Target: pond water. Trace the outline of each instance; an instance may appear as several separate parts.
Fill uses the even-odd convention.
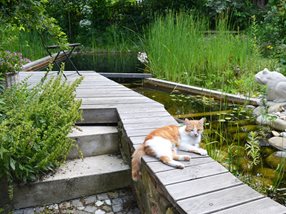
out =
[[[163,104],[168,112],[182,122],[184,118],[195,119],[203,117],[207,118],[204,134],[204,145],[207,149],[210,156],[217,160],[243,181],[259,191],[270,196],[282,204],[286,205],[286,182],[284,174],[286,162],[281,164],[282,161],[272,156],[276,150],[268,146],[266,139],[271,131],[267,127],[259,126],[255,123],[255,119],[252,116],[251,110],[242,106],[217,101],[213,99],[200,96],[188,95],[175,91],[170,93],[141,86],[142,83],[137,84],[135,83],[126,85],[130,88]],[[94,54],[83,54],[73,56],[73,61],[79,70],[94,70],[98,72],[125,73],[135,73],[143,72],[144,67],[137,59],[137,53],[131,53],[117,54],[115,53],[99,53]],[[70,65],[66,64],[66,70],[71,69]]]
[[[281,165],[279,171],[279,162],[272,156],[276,150],[268,145],[266,138],[270,130],[266,127],[257,125],[252,115],[252,110],[240,105],[231,104],[204,97],[181,93],[177,91],[170,93],[150,88],[143,87],[142,84],[129,84],[128,87],[138,92],[163,104],[168,112],[180,121],[183,121],[184,118],[195,119],[199,119],[204,116],[207,120],[205,125],[204,138],[204,145],[207,149],[210,156],[221,163],[243,181],[259,191],[272,197],[272,198],[285,205],[286,195],[286,183],[283,175]],[[284,163],[283,169],[286,168]]]

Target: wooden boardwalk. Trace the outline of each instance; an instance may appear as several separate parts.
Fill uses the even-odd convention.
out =
[[[147,168],[148,172],[161,191],[161,195],[166,198],[174,208],[174,212],[179,213],[190,213],[194,214],[198,213],[230,213],[249,214],[247,213],[275,214],[286,213],[286,207],[285,207],[262,195],[243,183],[234,176],[224,167],[209,157],[203,157],[195,154],[191,154],[193,159],[189,162],[185,162],[186,168],[182,170],[173,168],[163,164],[154,158],[146,156],[143,159],[143,165]],[[84,77],[84,79],[76,91],[77,98],[82,99],[82,108],[86,123],[92,123],[96,122],[103,123],[111,123],[119,121],[122,125],[122,130],[129,141],[130,145],[128,145],[131,151],[139,144],[143,142],[145,136],[153,129],[166,125],[173,124],[178,124],[175,120],[164,108],[164,106],[125,87],[94,72],[81,72]],[[20,80],[30,76],[28,80],[31,85],[38,83],[43,75],[43,72],[20,72]],[[66,72],[69,82],[78,77],[75,72]],[[51,71],[50,75],[54,75]]]

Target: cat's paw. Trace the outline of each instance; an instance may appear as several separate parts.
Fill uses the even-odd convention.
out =
[[[180,169],[184,169],[185,167],[185,165],[183,164],[178,164],[177,163],[176,168]]]
[[[207,156],[208,154],[207,155],[207,150],[203,149],[200,149],[199,152],[199,154],[203,156]]]
[[[190,161],[191,160],[191,156],[187,155],[184,156],[184,161]]]

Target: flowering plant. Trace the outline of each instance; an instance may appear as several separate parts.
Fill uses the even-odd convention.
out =
[[[11,72],[11,73],[15,73],[21,70],[22,65],[30,61],[29,59],[23,58],[22,54],[20,53],[12,52],[8,51],[4,51],[0,50],[0,75]]]

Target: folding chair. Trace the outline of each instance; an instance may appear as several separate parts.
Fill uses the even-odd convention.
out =
[[[81,75],[78,70],[74,64],[71,59],[71,56],[75,49],[79,47],[82,44],[78,43],[74,43],[68,44],[64,46],[65,48],[59,45],[49,45],[47,46],[44,39],[42,34],[40,34],[41,41],[43,46],[51,58],[54,60],[51,62],[57,66],[59,70],[58,74],[60,73],[60,69],[61,69],[59,62],[59,59],[62,55],[63,57],[64,58],[60,60],[62,61],[66,61],[70,62],[71,66],[73,67],[77,74],[81,76]],[[53,52],[57,52],[56,53],[55,57],[53,56]],[[48,70],[45,76],[47,75],[49,71]],[[63,72],[63,74],[66,79],[66,76]]]

